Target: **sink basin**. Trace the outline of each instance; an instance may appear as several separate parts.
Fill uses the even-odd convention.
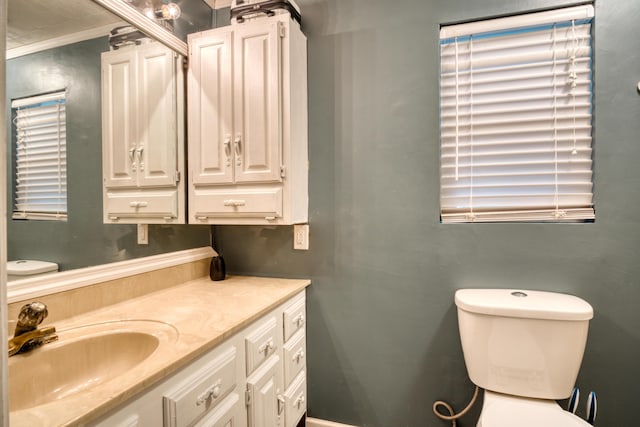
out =
[[[170,325],[161,322],[149,321],[115,321],[82,326],[58,331],[59,341],[45,345],[28,353],[17,355],[9,358],[9,403],[10,411],[19,411],[86,392],[99,385],[118,378],[127,373],[153,355],[161,345],[166,345],[177,338],[177,331]]]

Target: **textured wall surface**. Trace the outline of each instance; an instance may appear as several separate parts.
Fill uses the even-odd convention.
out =
[[[11,99],[66,89],[67,93],[67,128],[68,222],[8,220],[8,259],[39,259],[58,263],[61,270],[65,270],[184,249],[209,245],[209,226],[179,226],[149,225],[149,245],[137,245],[136,225],[102,224],[102,184],[100,52],[108,50],[107,38],[100,38],[24,56],[7,61],[7,94],[9,115]],[[12,209],[12,180],[8,171],[8,210]],[[8,126],[7,141],[14,141],[10,134],[12,126]],[[7,151],[9,159],[14,147],[8,144]]]
[[[640,373],[640,218],[640,96],[635,88],[640,77],[640,41],[637,35],[638,1],[604,0],[596,1],[595,42],[595,202],[597,219],[594,224],[488,224],[440,225],[439,219],[438,25],[571,3],[545,0],[298,0],[309,45],[310,252],[293,251],[291,227],[215,227],[217,244],[231,271],[253,274],[312,278],[308,292],[309,416],[371,427],[446,426],[431,414],[431,402],[444,397],[461,410],[474,390],[467,377],[459,342],[453,293],[461,287],[509,287],[558,291],[578,295],[593,304],[595,314],[578,383],[583,393],[579,412],[584,415],[584,396],[593,389],[599,396],[598,426],[636,426],[636,395]],[[464,427],[475,426],[477,410],[458,423]]]

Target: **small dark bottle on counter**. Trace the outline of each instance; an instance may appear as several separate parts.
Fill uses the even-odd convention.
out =
[[[210,268],[210,277],[212,281],[220,281],[225,279],[226,272],[224,260],[222,256],[218,255],[211,259]]]

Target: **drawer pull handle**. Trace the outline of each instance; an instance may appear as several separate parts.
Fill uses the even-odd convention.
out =
[[[196,405],[199,406],[205,403],[211,398],[216,400],[221,394],[221,388],[222,382],[218,381],[212,386],[204,392],[198,396],[196,401]]]
[[[305,321],[305,319],[304,314],[300,314],[292,320],[293,324],[299,328],[303,326]]]
[[[231,207],[245,206],[246,203],[245,200],[228,199],[223,201],[224,206],[233,206]]]
[[[284,410],[286,402],[284,396],[280,394],[277,396],[278,410],[278,415],[281,415]]]
[[[304,357],[304,352],[301,348],[292,358],[292,362],[293,361],[297,363],[301,363],[300,362]]]
[[[301,394],[296,400],[293,405],[299,409],[304,404],[305,400],[304,394]]]
[[[276,347],[272,339],[270,341],[260,346],[258,350],[259,353],[264,353],[266,357],[266,355],[267,355],[274,350],[275,350]]]
[[[148,203],[145,201],[133,201],[129,203],[129,206],[134,208],[147,207]]]

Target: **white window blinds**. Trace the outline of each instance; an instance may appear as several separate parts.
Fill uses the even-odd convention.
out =
[[[16,100],[12,102],[16,135],[15,192],[13,219],[56,219],[65,220],[67,215],[66,156],[66,137],[65,92],[49,94]]]
[[[593,219],[591,124],[592,120],[592,83],[591,22],[594,14],[592,5],[588,5],[545,12],[443,27],[440,34],[441,60],[440,89],[441,127],[441,222],[504,221],[572,221]]]

